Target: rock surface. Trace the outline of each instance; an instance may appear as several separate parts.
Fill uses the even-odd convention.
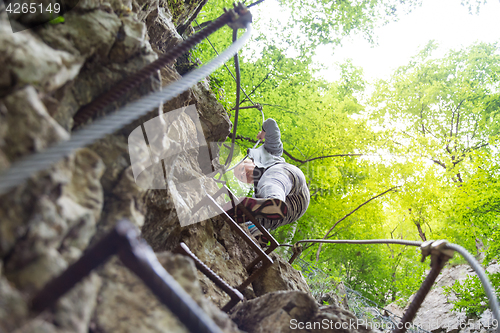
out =
[[[272,266],[261,275],[258,279],[253,282],[253,288],[256,296],[260,296],[272,292],[283,290],[294,290],[303,291],[310,294],[309,286],[300,272],[292,268],[292,267],[288,262],[278,255],[274,253],[270,255],[274,262]]]
[[[261,333],[284,332],[372,332],[364,325],[351,313],[334,306],[324,307],[319,307],[314,299],[309,294],[299,291],[277,291],[237,305],[231,314],[231,318],[237,323],[239,328],[249,333],[257,332]]]
[[[445,268],[437,278],[434,286],[426,297],[413,322],[415,324],[428,331],[435,333],[446,332],[446,333],[469,332],[494,332],[492,312],[488,309],[478,318],[468,318],[464,312],[454,312],[452,301],[456,301],[456,296],[452,294],[447,297],[443,292],[443,286],[452,286],[456,280],[463,281],[467,276],[476,275],[472,268],[468,265],[459,265],[449,268]],[[397,315],[402,315],[405,311],[394,304],[391,304],[386,308]],[[497,262],[487,268],[488,272],[493,273],[500,272],[500,266]],[[408,300],[411,302],[413,296]]]
[[[185,327],[151,292],[134,274],[127,269],[117,260],[113,260],[104,267],[100,274],[104,282],[100,294],[91,325],[92,329],[101,332],[165,332],[166,327],[171,332],[189,332]],[[159,261],[166,269],[198,304],[219,326],[225,333],[235,333],[240,332],[227,315],[223,313],[203,296],[196,274],[196,269],[193,262],[184,256],[165,253],[158,254]]]
[[[225,333],[241,332],[235,323],[220,309],[230,298],[196,269],[190,260],[164,251],[173,250],[182,240],[207,265],[235,288],[249,277],[245,268],[257,255],[222,219],[212,216],[194,224],[181,223],[185,216],[204,196],[205,191],[213,193],[219,189],[213,179],[206,177],[218,164],[219,145],[226,139],[232,126],[227,113],[211,91],[207,79],[202,81],[164,105],[155,107],[138,120],[53,164],[50,168],[36,174],[23,184],[0,197],[0,332],[86,333],[91,332],[186,332],[184,325],[127,269],[115,258],[93,272],[42,314],[35,317],[28,311],[29,300],[47,283],[76,261],[120,220],[127,219],[140,229],[143,237],[157,253],[161,263]],[[166,1],[162,0],[80,0],[73,10],[65,14],[65,24],[50,24],[12,34],[5,12],[0,13],[0,114],[0,172],[19,159],[69,138],[75,126],[73,118],[79,109],[180,42],[189,30],[189,24],[207,0]],[[294,291],[272,299],[277,305],[261,318],[267,323],[279,317],[275,310],[283,309],[297,318],[344,321],[353,316],[336,309],[320,309],[309,295],[295,290],[309,291],[302,276],[279,257],[273,256],[276,263],[266,276],[253,284],[261,298],[256,298],[252,285],[243,292],[247,299],[255,299],[239,306],[256,312],[255,304],[268,306],[269,292],[277,290]],[[142,188],[134,175],[129,148],[129,135],[149,121],[194,104],[196,113],[180,112],[175,126],[159,126],[160,133],[165,134],[157,143],[162,149],[179,153],[164,159],[166,176],[173,184],[164,189]],[[94,116],[100,117],[113,112],[123,105],[153,91],[164,89],[170,83],[181,78],[174,65],[165,67]],[[195,188],[185,186],[185,180],[195,181]]]

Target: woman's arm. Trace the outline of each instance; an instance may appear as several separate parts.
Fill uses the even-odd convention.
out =
[[[263,132],[264,130],[263,138],[265,138],[264,147],[270,154],[277,156],[281,156],[283,152],[283,146],[281,140],[281,135],[280,130],[277,123],[274,119],[270,118],[263,123]],[[258,138],[260,136],[262,132],[260,132]]]

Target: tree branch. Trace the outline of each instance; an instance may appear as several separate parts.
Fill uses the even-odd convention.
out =
[[[328,231],[323,238],[324,239],[328,238],[329,235],[332,230],[341,222],[347,218],[358,210],[362,207],[367,204],[373,200],[382,196],[389,192],[401,187],[402,186],[395,186],[391,188],[369,199],[361,204],[336,222],[334,224]],[[322,246],[323,243],[320,243],[316,255],[316,261],[319,261],[319,256]]]
[[[442,162],[441,161],[430,158],[430,160],[444,168],[445,170],[447,169],[445,164]]]
[[[284,149],[283,148],[283,153],[287,156],[292,160],[299,163],[303,164],[316,160],[334,157],[343,157],[360,156],[364,156],[364,154],[337,154],[321,156],[303,160],[297,158],[293,156]],[[242,135],[238,135],[237,134],[236,139],[248,141],[254,143],[258,142],[257,141],[248,137],[240,136]],[[230,133],[228,137],[232,138],[232,133]]]
[[[248,95],[249,96],[253,94],[269,77],[272,72],[276,69],[276,65],[284,58],[280,56],[278,60],[274,63],[273,67],[265,76],[261,81]],[[247,100],[246,97],[241,100],[240,105]]]
[[[253,94],[268,78],[270,75],[272,71],[271,69],[266,75],[256,87],[248,94],[249,96]],[[246,97],[241,100],[240,105],[246,101],[247,101]],[[273,69],[274,71],[274,68]]]

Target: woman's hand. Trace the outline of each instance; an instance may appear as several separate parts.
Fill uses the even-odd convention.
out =
[[[266,133],[265,131],[260,131],[258,135],[257,136],[257,140],[259,140],[264,141]]]

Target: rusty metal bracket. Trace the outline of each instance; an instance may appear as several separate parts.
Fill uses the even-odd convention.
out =
[[[252,16],[250,12],[245,5],[240,2],[239,1],[237,5],[233,3],[234,9],[234,10],[230,11],[232,10],[226,11],[228,10],[224,9],[225,12],[230,12],[231,16],[231,22],[227,23],[230,28],[235,29],[244,29],[246,28],[248,24],[252,22]]]
[[[139,233],[136,227],[127,221],[120,221],[111,232],[106,235],[91,248],[85,252],[83,256],[69,267],[59,276],[47,283],[33,298],[30,305],[32,311],[37,314],[51,307],[60,298],[93,270],[107,261],[112,255],[117,254],[125,266],[137,275],[162,303],[170,309],[191,332],[221,333],[220,329],[213,321],[162,266],[151,248],[146,242],[138,237]]]
[[[191,252],[189,248],[185,243],[181,242],[172,252],[182,254],[191,258],[194,262],[198,270],[199,270],[213,282],[225,292],[229,295],[231,299],[221,310],[227,312],[235,305],[240,301],[244,301],[244,297],[241,292],[235,289],[230,286],[221,278],[200,260],[196,255]]]
[[[289,261],[290,266],[298,256],[302,253],[303,249],[302,243],[295,243],[293,246],[292,251],[293,249],[293,254]]]
[[[426,257],[430,255],[431,257],[431,269],[428,275],[415,295],[413,300],[406,311],[400,323],[398,323],[392,333],[403,333],[407,330],[408,324],[412,322],[418,310],[447,261],[453,257],[454,251],[446,248],[447,242],[444,240],[439,240],[437,241],[427,241],[421,244],[422,260],[420,261],[424,262]]]
[[[273,264],[273,260],[268,255],[280,245],[276,240],[241,203],[237,203],[236,197],[226,185],[226,181],[217,181],[223,185],[213,196],[208,194],[193,207],[192,212],[194,215],[202,206],[211,205],[225,221],[229,224],[230,228],[234,231],[256,252],[257,256],[246,268],[250,276],[239,286],[236,289],[241,292],[260,276],[268,268]],[[238,207],[243,211],[244,216],[254,223],[255,225],[270,242],[270,246],[264,251],[240,226],[215,200],[224,193],[228,194],[229,198],[232,203],[233,208]],[[231,301],[223,307],[223,311],[228,311],[240,301],[235,297],[231,297]],[[256,269],[254,268],[262,261],[262,265]],[[207,276],[211,278],[210,271]],[[206,266],[200,262],[204,266],[196,265],[200,267]],[[237,208],[232,210],[236,212]],[[192,258],[194,260],[200,260]]]

